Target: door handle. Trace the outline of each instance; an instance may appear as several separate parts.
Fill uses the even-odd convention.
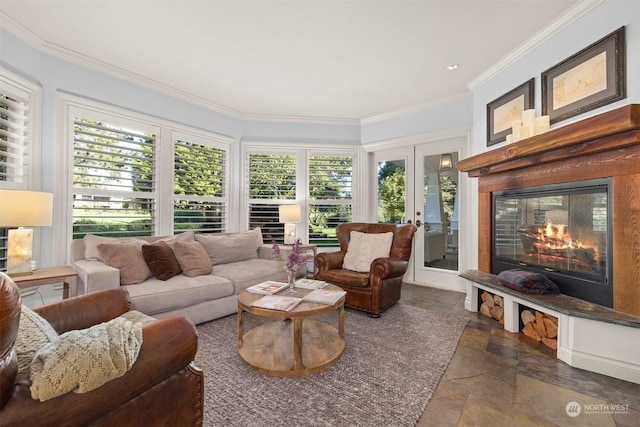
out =
[[[417,227],[419,228],[422,224],[420,220],[416,220],[416,224],[415,222],[416,227]]]

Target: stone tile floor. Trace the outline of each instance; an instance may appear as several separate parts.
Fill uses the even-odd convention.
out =
[[[521,334],[506,332],[499,322],[476,313],[470,313],[464,309],[464,294],[427,287],[404,284],[400,303],[449,312],[456,312],[469,319],[454,355],[435,393],[418,423],[417,427],[438,426],[626,426],[640,427],[640,385],[571,367],[555,357],[555,352]],[[580,412],[576,417],[569,416],[566,407],[572,402],[579,404]]]

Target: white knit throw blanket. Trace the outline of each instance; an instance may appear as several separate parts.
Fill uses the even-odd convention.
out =
[[[119,317],[107,322],[82,330],[73,330],[60,335],[58,339],[39,350],[31,364],[31,394],[34,399],[44,401],[71,391],[78,393],[88,392],[99,387],[110,380],[120,377],[129,370],[136,360],[142,343],[142,325]]]

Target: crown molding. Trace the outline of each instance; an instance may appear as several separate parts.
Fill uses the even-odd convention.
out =
[[[433,103],[424,104],[374,116],[360,120],[360,125],[370,124],[395,118],[427,111],[437,107],[448,105],[466,100],[472,97],[471,93],[458,95],[443,99]]]
[[[46,41],[16,21],[4,12],[0,11],[0,27],[8,31],[30,46],[44,54],[66,61],[75,65],[90,69],[121,80],[126,81],[213,111],[241,120],[284,123],[324,124],[345,125],[360,125],[360,119],[347,119],[328,117],[318,117],[283,115],[276,115],[245,113],[213,102],[204,98],[143,76],[112,65],[80,53]]]
[[[576,21],[581,17],[605,1],[606,0],[581,0],[552,22],[540,30],[536,34],[512,51],[506,56],[469,83],[467,86],[472,92],[477,88],[493,78],[520,59],[532,50],[547,41],[552,37]]]
[[[374,141],[362,144],[362,148],[367,152],[377,151],[381,149],[391,148],[395,148],[411,146],[438,141],[442,141],[457,138],[470,138],[470,127],[466,126],[459,126],[459,127],[416,134],[408,135],[390,139]]]

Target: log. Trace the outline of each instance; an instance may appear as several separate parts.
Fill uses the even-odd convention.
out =
[[[498,306],[493,306],[495,307],[490,308],[490,311],[492,316],[495,320],[499,320],[503,319],[504,315],[504,310],[503,308]]]
[[[481,299],[483,303],[486,302],[487,295],[489,295],[487,291],[484,291],[481,295]]]
[[[522,332],[527,336],[539,342],[540,342],[542,338],[538,333],[534,327],[533,322],[529,322],[523,329]]]
[[[537,311],[535,313],[535,322],[533,322],[533,325],[536,330],[540,336],[541,337],[546,337],[546,328],[543,319],[543,314]]]
[[[546,316],[543,320],[544,323],[546,328],[546,337],[549,338],[556,338],[558,330],[557,321],[553,323],[553,319]]]
[[[493,300],[494,298],[494,305],[500,307],[504,307],[503,297],[502,299],[502,297],[498,295],[494,295]]]
[[[494,296],[488,293],[487,294],[485,302],[489,307],[490,308],[494,306]]]
[[[490,309],[488,305],[487,305],[485,301],[482,305],[481,303],[480,310],[481,314],[482,314],[488,317],[492,317]]]
[[[542,338],[542,343],[548,347],[554,350],[557,350],[557,341],[558,340],[545,337]]]
[[[529,310],[523,310],[521,314],[521,318],[523,323],[525,326],[530,323],[534,321],[535,321],[535,317],[533,313]]]

